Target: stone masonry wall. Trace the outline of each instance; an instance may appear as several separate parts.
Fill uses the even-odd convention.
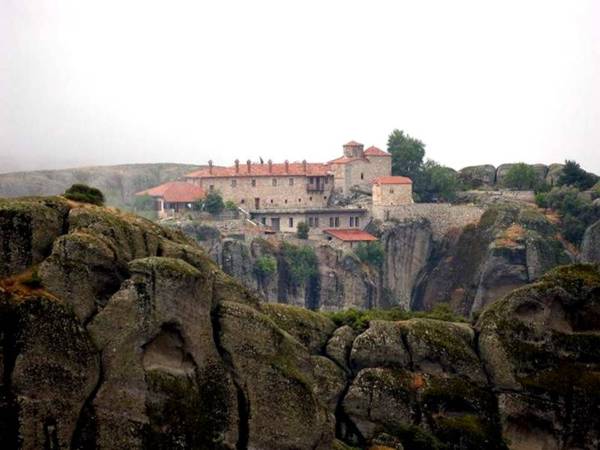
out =
[[[480,207],[472,205],[460,205],[420,203],[397,206],[372,206],[372,214],[374,219],[383,220],[396,220],[401,221],[424,218],[430,222],[432,230],[432,236],[434,240],[440,240],[451,228],[461,228],[471,223],[477,223],[485,210]]]
[[[333,179],[328,176],[324,191],[318,192],[306,191],[309,177],[305,176],[244,177],[238,177],[208,178],[200,180],[202,187],[208,192],[211,186],[222,194],[224,200],[231,200],[243,208],[249,210],[255,210],[255,197],[260,199],[259,209],[282,208],[325,207],[333,187]],[[233,179],[237,185],[232,186]],[[256,185],[252,186],[253,179]],[[274,186],[273,180],[277,180]]]

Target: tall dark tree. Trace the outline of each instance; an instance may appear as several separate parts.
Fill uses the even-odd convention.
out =
[[[559,177],[557,184],[560,186],[572,186],[582,190],[591,189],[598,180],[597,176],[582,169],[578,163],[572,160],[566,160],[562,173]]]
[[[396,129],[389,135],[387,145],[388,151],[392,156],[392,174],[410,177],[414,182],[418,176],[421,170],[425,153],[425,144],[421,141],[408,135],[401,130]]]

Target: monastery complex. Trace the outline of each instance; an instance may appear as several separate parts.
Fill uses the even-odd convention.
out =
[[[369,240],[364,234],[353,232],[345,234],[344,230],[362,230],[373,216],[383,216],[382,209],[412,203],[412,181],[407,177],[391,176],[391,154],[373,146],[365,150],[363,144],[353,141],[343,145],[343,155],[328,162],[318,163],[304,161],[276,163],[271,161],[256,163],[249,160],[242,164],[238,159],[231,167],[214,166],[210,160],[207,168],[187,174],[182,181],[171,182],[141,192],[136,195],[148,195],[154,198],[157,211],[163,217],[187,210],[211,191],[218,191],[225,201],[232,201],[255,222],[275,232],[295,232],[299,222],[305,222],[313,232],[322,232],[327,239],[348,240],[350,247],[354,241]],[[355,193],[371,195],[370,207],[338,206],[340,198],[348,198]]]

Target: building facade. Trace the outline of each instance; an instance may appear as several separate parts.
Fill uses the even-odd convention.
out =
[[[368,217],[368,211],[360,208],[333,208],[326,207],[322,208],[271,209],[251,211],[250,215],[252,220],[265,226],[270,227],[272,231],[292,232],[296,232],[298,223],[303,222],[309,226],[312,234],[320,233],[325,229],[360,229],[367,225]]]

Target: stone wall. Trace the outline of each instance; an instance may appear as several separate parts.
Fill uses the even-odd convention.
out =
[[[378,206],[399,206],[413,203],[412,190],[412,184],[395,184],[383,185],[375,184],[372,189],[373,197],[373,205]]]
[[[372,184],[375,179],[381,176],[387,176],[391,175],[391,158],[386,156],[370,156],[365,159],[349,162],[342,164],[334,164],[333,169],[335,176],[335,190],[341,193],[348,193],[351,187],[356,186],[370,190]]]
[[[431,225],[434,240],[439,240],[450,230],[454,228],[462,228],[471,223],[477,223],[485,210],[480,207],[472,205],[459,205],[419,203],[397,206],[372,206],[372,212],[373,218],[384,221],[391,220],[401,221],[419,219],[427,219]]]
[[[324,177],[327,181],[324,191],[308,191],[307,187],[310,176],[289,176],[255,177],[238,176],[232,177],[197,179],[198,183],[208,192],[213,185],[213,189],[219,191],[225,200],[231,200],[246,210],[280,208],[325,207],[333,187],[333,177]],[[259,209],[255,207],[255,197],[260,199]],[[254,179],[255,185],[251,185]],[[235,180],[235,186],[231,184]]]

